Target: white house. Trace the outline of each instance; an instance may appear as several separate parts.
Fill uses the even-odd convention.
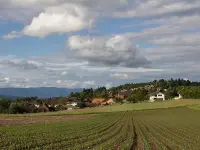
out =
[[[67,104],[69,106],[71,106],[76,107],[78,103],[76,102],[72,102]]]
[[[72,106],[76,107],[77,106],[77,102],[75,102],[71,103]]]
[[[160,92],[154,92],[156,93],[151,93],[150,96],[149,100],[150,102],[154,102],[156,100],[161,100],[165,101],[166,99],[165,98],[165,94],[164,94]]]
[[[39,108],[41,106],[38,104],[34,104],[35,107]]]

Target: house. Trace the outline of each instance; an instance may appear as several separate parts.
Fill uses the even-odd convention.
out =
[[[50,110],[47,104],[45,103],[43,103],[39,106],[38,111],[39,112],[49,112]]]
[[[80,100],[76,97],[68,97],[68,102],[78,102]]]
[[[115,104],[114,100],[111,98],[109,100],[105,101],[104,100],[101,104],[101,106],[111,105]]]
[[[113,92],[110,91],[108,94],[108,98],[113,98],[114,96]]]
[[[101,106],[105,106],[109,104],[107,102],[103,102],[102,101]]]
[[[26,108],[28,108],[28,112],[30,113],[34,112],[32,113],[36,113],[38,109],[34,104],[29,104],[31,103],[26,102],[25,105]]]
[[[94,98],[92,101],[93,104],[99,105],[100,104],[106,100],[105,98]]]
[[[78,103],[79,102],[70,102],[66,105],[68,106],[71,106],[76,107]]]
[[[112,105],[116,103],[115,102],[111,97],[107,102],[108,105]]]
[[[70,104],[74,107],[78,106],[77,105],[77,102],[73,102]]]
[[[176,100],[182,99],[183,98],[181,94],[178,94],[178,97],[173,98]]]
[[[49,107],[57,107],[59,105],[66,105],[68,101],[68,97],[56,97],[54,98],[50,98],[46,100],[46,104],[47,103]]]
[[[26,103],[28,104],[33,105],[37,108],[41,107],[40,106],[40,103],[36,100],[31,100]]]
[[[150,96],[149,100],[150,102],[154,102],[156,100],[160,100],[164,101],[165,99],[165,94],[160,92],[153,92],[155,93],[151,93]]]
[[[130,95],[131,97],[132,92],[128,91],[124,92],[120,92],[116,95],[114,96],[119,99],[123,99],[123,100],[129,97]]]
[[[57,98],[50,98],[46,100],[46,104],[47,103],[49,107],[53,106],[59,103]]]

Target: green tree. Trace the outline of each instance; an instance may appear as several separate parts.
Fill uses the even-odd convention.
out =
[[[144,90],[140,89],[142,90],[138,90],[133,93],[128,99],[127,97],[127,101],[134,103],[141,102],[147,99],[148,97],[148,91]]]
[[[30,112],[29,108],[25,105],[23,104],[25,103],[14,102],[10,104],[9,109],[9,113],[12,114],[16,114],[29,113]]]
[[[1,100],[0,98],[0,113],[8,113],[8,110],[11,103],[11,101],[6,98],[2,98]]]
[[[85,103],[80,101],[77,103],[77,107],[82,108],[86,107]]]
[[[176,88],[169,88],[167,92],[165,94],[168,99],[171,99],[177,96],[178,96],[178,92],[177,92]]]

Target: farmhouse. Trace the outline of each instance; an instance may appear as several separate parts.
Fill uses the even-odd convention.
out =
[[[150,99],[149,97],[150,102],[154,102],[156,100],[164,100],[162,101],[166,100],[165,95],[164,93],[159,92],[155,92],[150,94]]]

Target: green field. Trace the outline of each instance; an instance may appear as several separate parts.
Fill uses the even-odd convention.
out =
[[[158,102],[150,103],[148,101],[146,102],[131,104],[121,104],[123,105],[117,104],[113,106],[99,107],[80,109],[68,111],[53,112],[45,113],[41,113],[31,114],[31,116],[42,116],[46,115],[51,116],[65,115],[88,114],[94,114],[108,112],[116,112],[123,111],[142,110],[151,109],[166,108],[170,108],[188,106],[193,106],[200,105],[200,101],[199,99],[197,100],[181,99],[183,100],[170,100],[162,102]],[[0,117],[4,116],[8,117],[9,116],[24,116],[22,115],[0,115]]]
[[[129,104],[117,105],[112,107],[96,108],[96,112],[94,108],[79,111],[75,114],[86,113],[92,113],[99,112],[89,118],[80,120],[68,120],[60,122],[48,123],[42,123],[23,125],[18,125],[4,126],[0,127],[0,149],[4,150],[39,149],[47,149],[58,150],[62,149],[71,150],[84,150],[88,149],[107,150],[129,150],[133,149],[140,150],[149,150],[153,149],[156,150],[163,149],[198,150],[200,146],[200,122],[199,118],[200,114],[200,110],[192,109],[198,107],[199,100],[180,100],[178,101],[172,101],[156,103],[152,103]],[[58,115],[59,116],[65,112],[59,112]],[[168,108],[166,109],[155,109],[157,108]],[[69,113],[75,113],[74,111]],[[1,117],[5,119],[5,116]]]
[[[81,109],[69,111],[64,111],[52,113],[48,113],[48,115],[59,115],[76,114],[89,114],[94,113],[111,112],[127,111],[138,110],[154,109],[163,108],[169,108],[178,107],[189,106],[193,106],[200,105],[200,100],[192,100],[186,99],[188,100],[170,100],[162,102],[157,102],[151,103],[147,102],[131,104],[121,104],[123,105],[118,104],[113,106],[102,107],[96,108],[91,108]],[[45,115],[43,114],[35,114],[38,115]]]

